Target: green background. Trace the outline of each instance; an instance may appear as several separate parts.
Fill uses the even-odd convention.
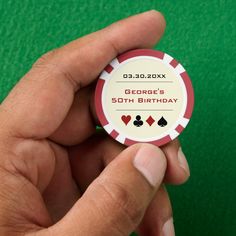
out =
[[[1,70],[0,85],[0,100],[4,98],[17,81],[29,70],[33,62],[46,51],[62,45],[76,38],[104,27],[113,22],[136,13],[151,9],[158,9],[166,16],[167,26],[165,35],[156,48],[166,52],[182,62],[191,77],[195,90],[195,107],[192,119],[188,127],[181,136],[182,145],[189,162],[191,170],[191,178],[185,185],[178,187],[172,186],[168,187],[172,199],[176,232],[176,236],[229,236],[236,235],[236,177],[235,124],[236,104],[235,52],[236,32],[235,28],[236,16],[235,10],[236,6],[236,0],[194,0],[159,0],[154,1],[134,0],[119,0],[115,1],[95,0],[80,1],[64,0],[39,1],[27,0],[0,0],[0,66]]]

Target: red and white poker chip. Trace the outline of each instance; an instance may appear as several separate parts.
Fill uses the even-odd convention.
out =
[[[194,94],[191,81],[186,71],[180,63],[169,55],[160,51],[148,49],[138,49],[123,53],[109,63],[99,77],[97,83],[95,94],[95,104],[97,115],[102,126],[109,135],[121,143],[128,146],[140,142],[144,142],[151,143],[157,146],[161,146],[176,138],[184,129],[187,125],[191,117],[194,104]],[[168,122],[166,127],[158,126],[158,120],[164,116]],[[142,91],[144,94],[127,95],[125,91]],[[154,74],[156,77],[161,73],[165,79],[155,78],[151,78]],[[157,94],[152,94],[150,99],[147,95],[148,91],[156,92]],[[157,62],[157,67],[148,65],[150,61],[154,66]],[[119,101],[130,101],[130,103],[123,102],[119,103]],[[136,101],[144,101],[147,103],[139,103]],[[158,94],[159,91],[164,91],[163,94]],[[149,80],[149,74],[151,79]],[[147,122],[151,120],[151,123]]]

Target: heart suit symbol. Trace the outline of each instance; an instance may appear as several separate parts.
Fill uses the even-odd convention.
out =
[[[130,122],[131,118],[131,116],[129,115],[125,116],[127,115],[122,115],[121,120],[122,118],[122,120],[125,124],[126,125]]]

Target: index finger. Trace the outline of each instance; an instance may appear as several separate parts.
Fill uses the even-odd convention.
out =
[[[95,80],[104,67],[118,54],[134,48],[145,47],[151,47],[159,40],[163,33],[165,25],[164,17],[156,11],[151,11],[134,16],[118,22],[104,29],[74,41],[63,47],[55,50],[41,57],[32,68],[17,85],[2,104],[2,108],[0,114],[0,120],[6,125],[3,127],[9,129],[18,136],[25,138],[44,138],[50,136],[60,125],[69,111],[73,101],[75,92]]]

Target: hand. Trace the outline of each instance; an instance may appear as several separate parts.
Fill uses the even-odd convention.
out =
[[[161,14],[155,11],[150,11],[118,22],[104,29],[74,41],[63,47],[52,51],[41,57],[15,87],[1,105],[0,112],[0,235],[51,236],[94,235],[128,235],[135,230],[142,235],[174,235],[171,206],[167,193],[162,184],[164,182],[179,184],[187,180],[189,173],[188,165],[177,140],[170,143],[160,149],[149,144],[137,144],[125,149],[122,145],[112,140],[102,132],[97,132],[95,128],[97,121],[93,103],[94,83],[97,77],[104,67],[118,54],[131,49],[152,47],[161,38],[165,26],[165,22]]]

